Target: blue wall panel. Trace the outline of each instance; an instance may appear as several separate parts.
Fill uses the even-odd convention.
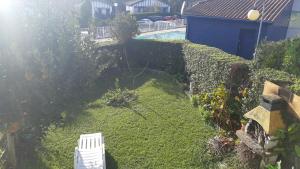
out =
[[[267,40],[270,41],[277,41],[282,40],[286,38],[288,28],[293,5],[291,2],[278,17],[274,22],[271,27],[269,27],[267,36]]]
[[[187,39],[194,43],[198,43],[219,48],[229,53],[233,54],[237,54],[238,50],[239,37],[241,29],[250,29],[258,31],[258,23],[254,22],[249,22],[234,20],[226,20],[213,18],[191,17],[187,17],[188,21],[187,34]],[[262,36],[263,38],[266,34],[268,25],[266,23],[263,27]],[[248,44],[252,46],[256,44]]]
[[[229,53],[237,55],[238,54],[240,35],[240,30],[243,29],[256,30],[256,36],[254,41],[256,41],[259,26],[259,22],[256,22],[237,20],[221,19],[217,18],[201,17],[187,16],[187,33],[186,38],[194,43],[198,43],[219,48]],[[290,14],[292,6],[290,4],[285,10],[277,19],[273,24],[267,23],[263,23],[261,38],[261,40],[265,39],[274,41],[284,39],[286,35]],[[257,44],[252,41],[249,41],[249,47],[252,48]],[[251,58],[254,51],[247,54],[250,55],[244,58]]]

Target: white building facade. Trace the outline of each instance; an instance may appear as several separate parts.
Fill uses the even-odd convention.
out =
[[[101,18],[111,16],[112,12],[113,8],[112,10],[112,5],[104,1],[100,0],[93,0],[91,1],[92,7],[92,16],[96,18]]]
[[[158,0],[133,0],[126,3],[126,11],[127,11],[131,14],[152,13],[170,13],[170,5],[167,4]]]

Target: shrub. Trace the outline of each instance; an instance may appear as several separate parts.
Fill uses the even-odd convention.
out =
[[[295,75],[300,76],[300,60],[299,56],[300,52],[300,38],[295,38],[297,39],[291,39],[283,41],[275,42],[266,42],[261,45],[258,50],[257,59],[257,61],[259,68],[271,68],[288,72]]]
[[[125,43],[138,33],[138,26],[135,18],[129,14],[121,13],[123,14],[118,15],[114,18],[110,24],[111,26],[111,32],[113,37],[121,43]]]
[[[199,105],[199,96],[197,95],[192,95],[191,98],[192,105],[195,107],[198,107]]]
[[[127,107],[131,101],[133,101],[137,99],[137,95],[136,95],[135,91],[131,91],[127,89],[121,89],[119,84],[119,80],[117,79],[116,78],[115,85],[115,89],[113,90],[109,90],[104,96],[105,103],[109,106],[118,107]]]
[[[271,68],[279,70],[281,70],[286,50],[286,41],[280,41],[276,42],[265,42],[260,45],[257,52],[257,62],[259,67],[262,68]]]
[[[182,51],[182,41],[164,41],[142,40],[130,40],[126,45],[126,55],[129,61],[130,67],[139,68],[143,68],[146,66],[150,69],[154,69],[158,70],[165,71],[172,74],[179,74],[184,75],[185,70],[185,66],[184,57]]]
[[[287,129],[283,130],[279,130],[276,134],[276,138],[278,142],[278,143],[277,147],[272,150],[273,151],[278,154],[282,156],[282,167],[285,168],[292,168],[297,162],[294,160],[299,160],[300,156],[300,143],[299,145],[300,139],[300,134],[299,136],[300,130],[300,125],[299,120],[295,120],[293,117],[293,122],[291,121],[289,126],[287,126]]]
[[[136,93],[127,89],[122,90],[119,88],[114,90],[110,90],[104,95],[104,99],[107,105],[115,107],[120,107],[124,106],[125,107],[129,105],[129,103],[137,98]]]
[[[190,80],[192,84],[192,89],[191,89],[193,93],[203,93],[210,92],[216,88],[221,84],[225,84],[226,88],[231,89],[236,91],[236,88],[248,80],[248,75],[250,71],[248,66],[248,62],[236,56],[231,55],[224,52],[218,49],[197,44],[185,43],[183,49],[185,59],[186,63],[186,70],[190,77]]]
[[[241,108],[241,97],[243,97],[243,93],[242,91],[240,96],[235,96],[231,95],[229,91],[223,86],[221,85],[220,87],[216,88],[213,92],[209,93],[201,94],[199,96],[199,102],[203,107],[206,110],[210,112],[210,114],[208,113],[203,114],[206,122],[211,122],[211,121],[217,124],[218,126],[227,131],[235,131],[235,130],[240,128]]]
[[[295,78],[294,80],[294,84],[289,87],[289,89],[293,92],[298,95],[300,95],[300,79],[298,78],[299,79]]]
[[[147,13],[134,14],[134,15],[137,19],[138,20],[146,18],[150,16],[160,15],[158,16],[168,15],[164,13],[154,12],[149,12]]]
[[[287,48],[284,59],[283,64],[283,70],[285,70],[287,72],[294,74],[298,76],[300,76],[300,56],[299,58],[300,52],[300,39],[298,38],[296,39],[290,40],[287,46]]]
[[[242,99],[243,101],[242,111],[245,113],[249,111],[255,107],[259,104],[259,99],[262,94],[264,86],[264,82],[268,80],[276,84],[283,86],[288,86],[292,84],[293,84],[293,82],[294,76],[282,71],[277,70],[269,68],[254,70],[251,74],[250,80],[248,86],[248,95]]]
[[[86,28],[88,27],[92,19],[92,5],[90,0],[83,0],[85,1],[81,4],[80,9],[80,13],[79,22],[81,27]]]

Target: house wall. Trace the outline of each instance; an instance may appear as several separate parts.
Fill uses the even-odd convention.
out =
[[[282,12],[276,19],[273,23],[268,29],[267,40],[270,41],[277,41],[281,40],[286,39],[289,26],[290,19],[292,11],[293,5],[293,3],[290,3]],[[299,2],[300,0],[295,0]]]
[[[300,0],[294,0],[293,9],[293,11],[297,11],[300,12]]]
[[[126,6],[126,12],[127,10],[130,14],[134,14],[134,10],[133,6]]]
[[[138,2],[132,5],[126,5],[126,11],[129,11],[131,14],[144,13],[144,11],[149,12],[155,12],[155,9],[158,9],[158,12],[162,12],[164,10],[162,9],[167,9],[166,13],[170,13],[170,7],[169,5],[158,0],[144,0],[139,2]]]
[[[92,7],[92,16],[95,17],[96,10],[100,9],[101,10],[105,11],[108,10],[109,12],[104,15],[110,15],[112,12],[112,6],[109,4],[104,3],[96,0],[93,1],[91,1]]]
[[[196,17],[188,16],[187,19],[187,31],[186,38],[194,43],[198,43],[219,48],[225,51],[225,52],[237,55],[238,53],[239,42],[240,30],[243,29],[250,29],[256,31],[255,35],[256,35],[255,39],[248,45],[253,49],[256,44],[257,34],[259,26],[258,22],[254,22],[235,20],[228,20],[213,18]],[[267,32],[268,24],[264,24],[262,29],[261,40],[265,37]]]

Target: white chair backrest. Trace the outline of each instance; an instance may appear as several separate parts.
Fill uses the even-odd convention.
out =
[[[87,134],[81,135],[78,143],[78,149],[81,150],[86,150],[101,149],[102,143],[103,145],[102,140],[102,134],[100,133],[95,133],[93,134]]]

